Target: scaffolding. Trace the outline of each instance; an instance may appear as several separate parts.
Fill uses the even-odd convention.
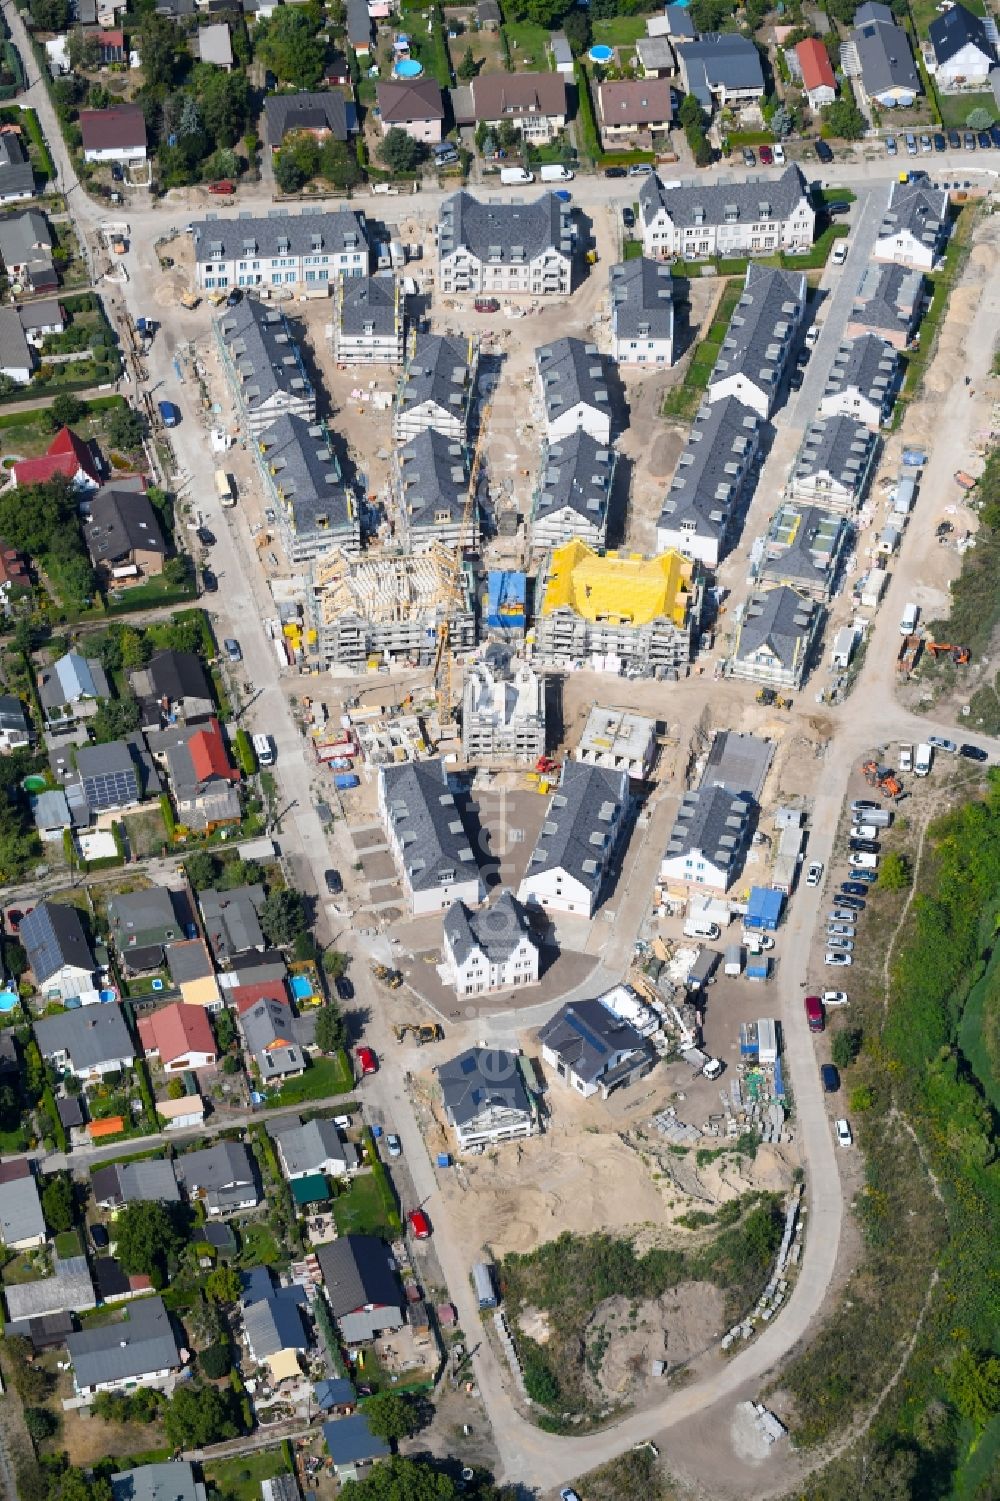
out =
[[[361,667],[375,659],[397,658],[420,666],[436,659],[442,629],[457,650],[471,649],[475,641],[475,622],[471,584],[458,556],[436,545],[420,555],[386,556],[355,561],[339,550],[319,559],[313,565],[312,608],[321,650],[331,664]]]

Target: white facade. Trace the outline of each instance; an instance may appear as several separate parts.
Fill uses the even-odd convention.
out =
[[[494,670],[487,661],[470,666],[464,683],[462,724],[463,750],[466,760],[512,760],[524,765],[532,765],[545,752],[545,716],[543,679],[525,662],[515,665],[509,676]]]
[[[495,261],[479,255],[467,246],[461,245],[439,259],[440,292],[446,295],[468,292],[499,296],[568,294],[571,290],[572,264],[571,257],[555,246],[545,247],[537,256],[521,261]]]
[[[816,215],[805,190],[783,214],[778,208],[780,183],[754,185],[751,198],[746,184],[725,185],[706,182],[696,189],[680,188],[663,191],[653,213],[647,213],[641,200],[640,216],[644,254],[658,258],[677,257],[697,260],[712,256],[772,255],[778,251],[805,250],[812,246]],[[700,203],[690,203],[694,195]]]
[[[381,768],[378,783],[378,809],[410,911],[415,916],[445,912],[455,901],[476,907],[483,899],[485,887],[447,782],[442,761]]]
[[[580,400],[568,408],[547,424],[547,434],[550,444],[569,437],[578,431],[585,431],[598,442],[606,446],[610,445],[611,418],[609,409]]]
[[[458,962],[446,929],[444,936],[444,954],[451,973],[455,994],[459,999],[516,988],[537,983],[539,975],[539,949],[526,935],[522,935],[514,950],[501,958],[492,957],[479,945],[466,954],[462,962]]]
[[[892,262],[929,272],[933,270],[940,259],[940,250],[938,244],[931,244],[918,237],[908,228],[894,228],[891,232],[877,238],[871,253],[873,260]]]

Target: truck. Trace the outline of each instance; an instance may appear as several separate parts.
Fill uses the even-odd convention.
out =
[[[522,167],[501,168],[500,178],[502,185],[526,185],[535,182],[534,174]]]
[[[564,166],[555,164],[541,166],[539,175],[542,182],[567,182],[573,180],[575,174]]]
[[[231,507],[236,504],[232,492],[232,486],[229,474],[221,469],[216,469],[214,479],[217,496],[224,507]]]
[[[914,749],[912,743],[901,743],[899,749],[898,769],[900,773],[910,773],[913,769],[913,753]]]
[[[188,309],[194,309],[198,307],[200,303],[200,296],[195,291],[189,290],[183,293],[180,299],[182,306]]]
[[[726,976],[737,977],[742,973],[742,950],[740,945],[729,945],[724,952],[724,972]]]
[[[159,414],[165,428],[172,428],[178,425],[179,419],[179,412],[176,406],[168,400],[161,400],[157,404]]]
[[[717,1078],[722,1071],[722,1063],[696,1047],[689,1047],[681,1050],[681,1059],[690,1066],[696,1075],[700,1074],[710,1079]]]
[[[472,1272],[473,1286],[478,1299],[480,1310],[496,1308],[499,1302],[492,1266],[484,1262],[473,1263]]]
[[[934,754],[933,747],[927,743],[921,743],[917,746],[913,769],[914,776],[923,777],[928,775],[932,767]]]
[[[902,641],[897,655],[896,670],[899,675],[908,678],[914,670],[923,647],[922,637],[916,633],[910,633]]]

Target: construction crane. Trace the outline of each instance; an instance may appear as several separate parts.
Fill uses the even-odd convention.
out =
[[[433,683],[439,718],[443,723],[452,717],[454,710],[450,624],[451,613],[461,604],[461,585],[463,553],[476,546],[475,512],[478,481],[482,462],[484,443],[492,401],[489,397],[480,409],[477,438],[470,468],[469,484],[460,527],[459,540],[443,592],[444,619],[438,624],[433,676]]]

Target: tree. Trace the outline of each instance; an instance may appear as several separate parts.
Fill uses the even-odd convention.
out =
[[[218,865],[214,856],[208,851],[194,851],[184,860],[184,867],[188,880],[197,892],[214,886],[218,873]]]
[[[123,738],[138,727],[140,714],[137,702],[131,698],[125,699],[108,699],[101,702],[96,713],[91,719],[90,724],[97,743],[109,743]]]
[[[193,1386],[189,1384],[177,1389],[164,1415],[164,1425],[167,1438],[172,1448],[183,1449],[201,1448],[209,1444],[236,1437],[240,1432],[235,1395],[232,1391],[223,1391],[213,1386]]]
[[[425,159],[426,149],[421,142],[416,141],[399,127],[392,127],[380,143],[377,153],[380,159],[392,172],[412,172]]]
[[[364,1479],[346,1481],[340,1489],[340,1501],[458,1501],[459,1491],[455,1481],[448,1475],[440,1472],[425,1463],[398,1456],[393,1456],[373,1467]]]
[[[245,73],[236,70],[228,74],[209,64],[204,64],[195,69],[195,84],[204,130],[218,147],[233,148],[244,132],[250,117],[250,102],[248,81]]]
[[[470,45],[466,49],[457,70],[458,76],[462,81],[470,81],[476,77],[478,72],[478,66]]]
[[[291,944],[297,935],[306,930],[307,922],[302,896],[298,891],[287,887],[269,892],[260,912],[260,923],[269,943],[278,947]]]
[[[241,1275],[235,1268],[223,1264],[215,1267],[207,1276],[205,1282],[205,1292],[207,1297],[220,1304],[235,1304],[239,1299],[243,1291]]]
[[[326,974],[335,979],[343,975],[348,967],[349,955],[332,948],[328,948],[323,955],[323,969]]]
[[[296,192],[319,171],[320,150],[316,139],[306,131],[290,133],[283,141],[275,167],[275,179],[283,192]]]
[[[183,1243],[172,1214],[165,1205],[157,1201],[138,1201],[124,1206],[118,1216],[115,1226],[116,1255],[124,1271],[130,1274],[146,1275],[163,1278],[168,1258],[179,1251]]]
[[[851,1092],[849,1096],[851,1113],[862,1114],[873,1108],[876,1099],[875,1090],[869,1085],[858,1085]]]
[[[163,566],[162,573],[165,581],[173,586],[184,586],[191,582],[193,567],[190,557],[185,554],[178,554],[166,559]]]
[[[6,1131],[13,1130],[19,1122],[21,1113],[21,1104],[17,1091],[7,1082],[0,1087],[0,1128]]]
[[[321,1007],[316,1017],[315,1039],[317,1047],[323,1052],[329,1054],[335,1053],[345,1046],[347,1038],[344,1020],[339,1008],[332,1002]]]
[[[686,129],[694,127],[704,127],[704,115],[702,107],[697,98],[691,94],[686,94],[683,99],[678,109],[677,115],[678,123]]]
[[[84,404],[76,395],[69,393],[59,393],[52,402],[48,410],[54,428],[71,427],[81,419],[87,409]]]
[[[970,111],[966,118],[966,125],[971,129],[976,131],[987,130],[993,122],[993,117],[990,111],[980,107]]]
[[[3,945],[3,965],[7,972],[14,980],[18,980],[27,972],[29,965],[26,951],[19,940],[10,937]]]
[[[849,1027],[838,1031],[833,1036],[831,1046],[831,1057],[835,1065],[841,1069],[845,1069],[853,1064],[860,1053],[863,1037],[861,1028],[855,1027]]]
[[[687,138],[691,148],[695,165],[699,167],[705,167],[710,166],[713,158],[712,149],[703,130],[688,132]]]
[[[183,1098],[185,1094],[185,1087],[183,1081],[178,1078],[172,1078],[167,1085],[167,1099],[176,1100]]]
[[[213,1014],[212,1021],[214,1026],[217,1045],[221,1053],[225,1053],[231,1048],[236,1039],[236,1029],[231,1013],[225,1008]]]
[[[228,1341],[221,1341],[209,1346],[200,1353],[199,1360],[202,1371],[206,1378],[213,1381],[218,1380],[229,1374],[233,1366],[232,1353],[232,1348]]]
[[[40,1099],[47,1081],[45,1068],[37,1042],[33,1038],[25,1045],[24,1058],[24,1089],[29,1103],[34,1104]]]
[[[108,1479],[93,1476],[74,1466],[67,1464],[50,1482],[48,1494],[49,1501],[112,1501],[112,1491]]]
[[[411,1435],[417,1428],[417,1414],[412,1402],[401,1393],[386,1389],[375,1394],[364,1403],[364,1411],[370,1431],[375,1435],[391,1442]]]
[[[283,6],[271,17],[257,23],[255,31],[257,57],[274,72],[280,81],[290,83],[300,90],[315,89],[322,79],[326,49],[325,38],[316,34],[317,28],[310,16],[298,8]]]
[[[144,666],[149,660],[152,653],[152,644],[145,632],[141,631],[130,625],[124,625],[120,633],[119,640],[121,655],[121,666],[127,670],[133,670]]]
[[[182,35],[173,19],[151,13],[143,17],[140,29],[140,50],[145,87],[153,96],[162,96],[173,84],[177,73],[179,42]]]
[[[43,1179],[40,1195],[41,1206],[48,1230],[53,1234],[71,1229],[74,1223],[75,1215],[74,1191],[70,1174],[65,1171],[58,1171]]]
[[[867,128],[867,120],[851,99],[840,99],[829,105],[823,107],[821,114],[824,126],[824,134],[829,134],[845,140],[858,140],[863,137]]]
[[[58,33],[65,33],[69,27],[72,14],[70,0],[29,0],[29,12],[36,27],[43,31]]]
[[[9,545],[30,556],[39,557],[47,553],[55,536],[67,528],[77,531],[75,522],[76,502],[65,479],[58,477],[50,481],[0,492],[0,534]]]
[[[58,1419],[49,1407],[27,1407],[24,1413],[25,1423],[30,1437],[37,1443],[49,1438],[56,1432],[58,1425]]]
[[[885,891],[898,891],[907,889],[912,883],[912,873],[908,858],[902,853],[891,851],[884,856],[878,874],[876,885],[878,889]]]
[[[134,410],[126,405],[113,408],[107,419],[105,429],[108,441],[112,447],[128,451],[135,450],[142,446],[144,427],[142,420]]]
[[[972,1424],[978,1436],[1000,1409],[1000,1357],[963,1347],[955,1359],[951,1369],[950,1386],[952,1400],[958,1412]]]
[[[591,44],[592,36],[592,29],[590,17],[587,10],[577,8],[570,11],[563,19],[563,30],[574,56],[579,56],[586,52]]]

